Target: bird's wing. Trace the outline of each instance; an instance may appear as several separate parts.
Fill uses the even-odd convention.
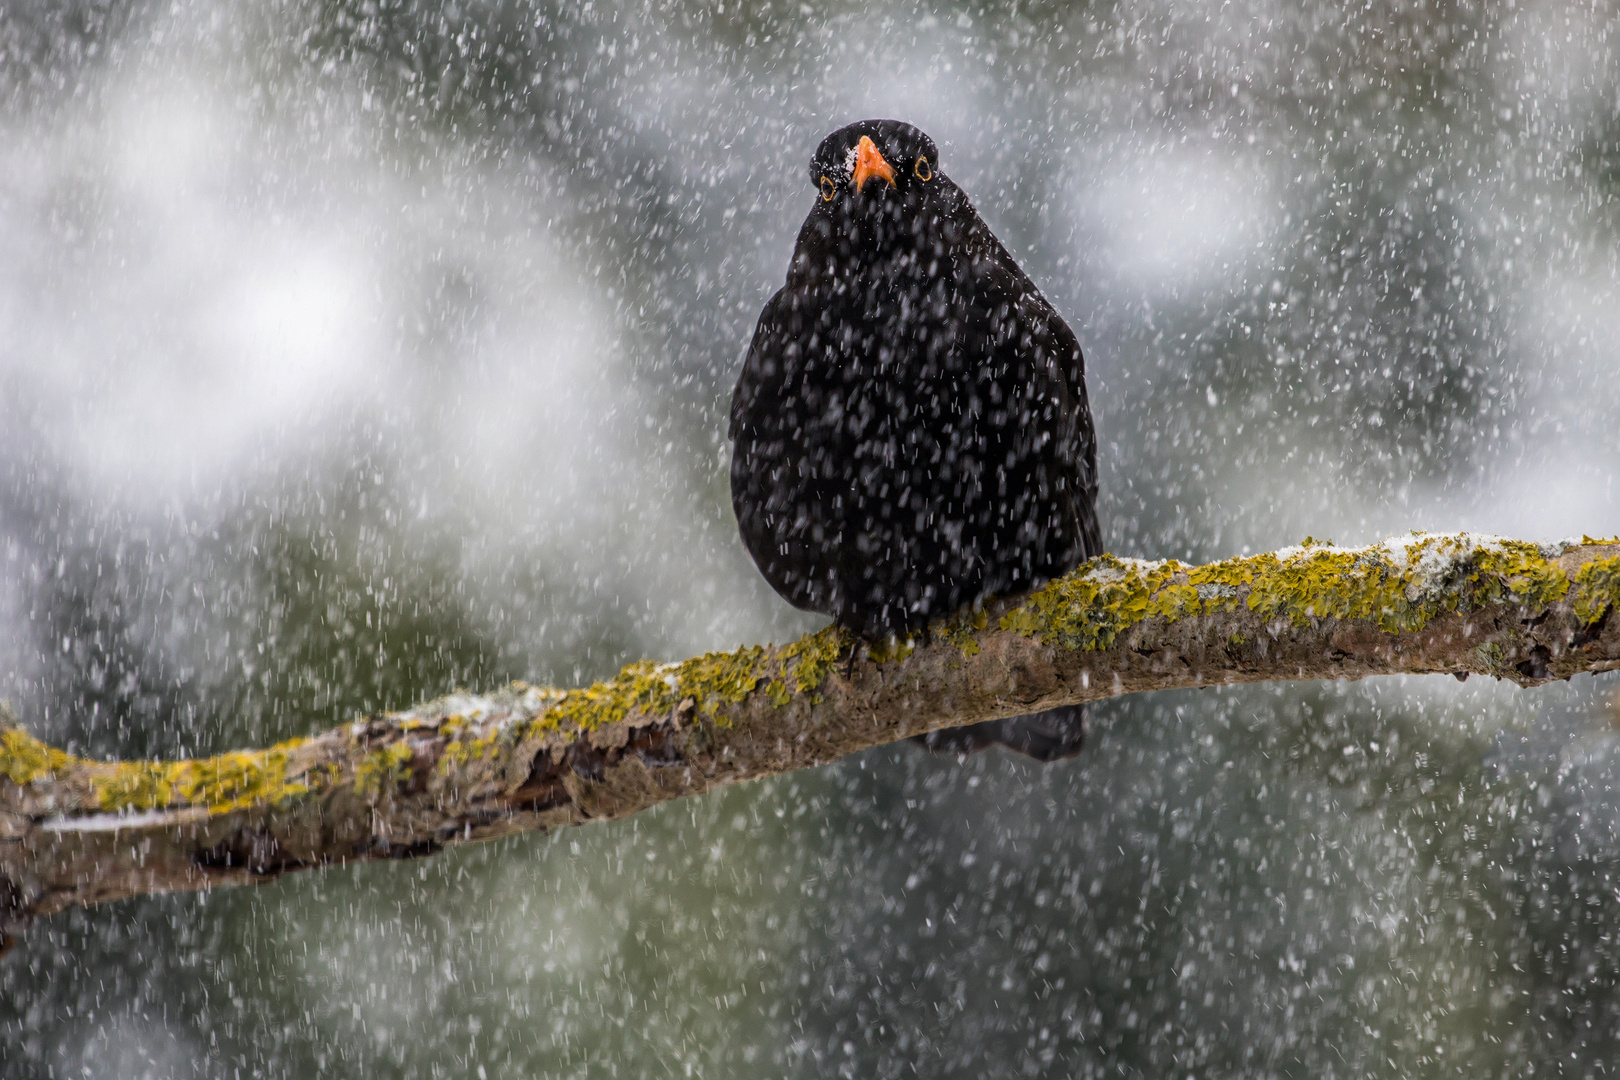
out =
[[[781,398],[786,378],[785,366],[779,362],[785,352],[784,317],[788,304],[786,288],[773,295],[762,311],[735,388],[730,408],[728,438],[735,441],[742,427],[753,417],[767,418],[777,411],[771,406]]]
[[[826,520],[829,506],[838,492],[815,468],[805,468],[808,411],[818,406],[802,393],[804,320],[791,290],[783,289],[764,307],[732,399],[729,433],[734,445],[730,476],[733,506],[744,545],[767,581],[783,597],[801,609],[837,615],[826,553],[812,540]]]
[[[1016,362],[1019,357],[1027,358],[1030,347],[1049,361],[1045,366],[1055,377],[1043,388],[1056,394],[1059,405],[1050,434],[1058,442],[1058,459],[1067,476],[1080,540],[1078,557],[1083,560],[1103,553],[1095,502],[1098,490],[1095,431],[1086,387],[1083,355],[1076,335],[975,211],[971,211],[971,223],[964,247],[982,296],[998,305],[1007,304],[1022,332],[1015,337],[1001,336],[996,349],[998,362]]]

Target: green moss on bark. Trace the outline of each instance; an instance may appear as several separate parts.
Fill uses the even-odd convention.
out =
[[[1589,624],[1599,619],[1610,606],[1620,602],[1620,555],[1612,558],[1594,560],[1582,566],[1576,573],[1575,582],[1578,591],[1574,606],[1575,615],[1584,624]]]
[[[1535,608],[1565,599],[1571,582],[1555,556],[1536,544],[1467,534],[1418,535],[1364,548],[1338,548],[1310,540],[1296,548],[1187,569],[1173,561],[1154,563],[1104,556],[1037,592],[1001,620],[1002,628],[1074,648],[1094,651],[1109,648],[1121,633],[1149,618],[1178,619],[1237,610],[1240,603],[1266,620],[1281,619],[1302,627],[1319,618],[1373,621],[1385,632],[1413,631],[1440,615],[1504,602]],[[1611,566],[1617,560],[1596,560],[1579,571],[1577,613],[1590,623],[1620,594],[1620,573]]]

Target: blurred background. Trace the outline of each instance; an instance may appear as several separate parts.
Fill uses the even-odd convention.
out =
[[[1612,2],[975,2],[226,0],[0,0],[0,694],[38,736],[87,755],[200,755],[316,731],[362,712],[519,677],[573,686],[627,662],[792,637],[818,624],[772,595],[737,543],[727,495],[725,413],[744,347],[813,197],[804,164],[825,132],[868,115],[912,121],[1083,341],[1101,442],[1104,533],[1114,553],[1204,561],[1315,537],[1356,544],[1412,529],[1478,529],[1529,539],[1620,533],[1620,8]],[[607,1076],[1601,1076],[1620,1055],[1620,770],[1614,676],[1536,690],[1418,678],[1145,695],[1096,706],[1086,754],[1046,769],[993,752],[962,763],[896,747],[598,826],[455,851],[427,862],[300,874],[258,889],[132,900],[52,918],[0,962],[0,1075],[6,1077]]]

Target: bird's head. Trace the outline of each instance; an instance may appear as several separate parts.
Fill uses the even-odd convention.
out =
[[[817,210],[811,215],[830,224],[835,240],[869,250],[885,250],[896,236],[914,234],[918,215],[945,181],[938,169],[937,150],[932,140],[918,128],[896,120],[865,120],[844,127],[824,138],[811,160],[809,172],[818,197]]]

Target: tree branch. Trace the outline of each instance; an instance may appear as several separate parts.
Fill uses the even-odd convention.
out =
[[[1362,549],[1315,544],[1197,567],[1103,556],[1030,596],[985,604],[932,627],[926,640],[864,650],[846,665],[853,642],[832,627],[782,647],[748,647],[671,664],[633,663],[611,681],[569,692],[517,684],[488,695],[461,693],[265,749],[179,762],[94,762],[47,747],[0,714],[0,933],[66,907],[144,893],[261,881],[284,872],[350,860],[423,856],[454,844],[626,815],[721,785],[804,768],[929,730],[1150,690],[1276,680],[1351,679],[1390,673],[1482,674],[1529,685],[1620,667],[1620,540],[1538,545],[1467,534],[1417,535]]]

